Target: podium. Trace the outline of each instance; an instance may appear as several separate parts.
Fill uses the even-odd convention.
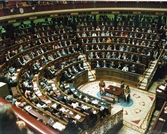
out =
[[[2,82],[0,82],[0,97],[4,97],[3,98],[8,95],[9,95],[9,91],[8,86],[6,83]]]

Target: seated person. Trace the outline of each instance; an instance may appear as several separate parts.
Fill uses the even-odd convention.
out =
[[[33,101],[38,108],[48,109],[48,106],[40,100],[38,99],[36,99]]]
[[[131,67],[131,72],[136,73],[136,66],[133,64]]]
[[[24,91],[28,89],[28,90],[33,91],[33,86],[31,81],[27,79],[28,80],[23,81],[22,86],[22,87]]]
[[[78,69],[79,71],[83,71],[84,69],[82,65],[81,64],[80,62],[78,65]]]
[[[111,68],[115,68],[115,64],[114,61],[111,61],[111,63],[109,67]]]
[[[5,101],[6,100],[11,103],[13,104],[17,101],[16,100],[12,95],[8,95],[5,97]]]
[[[122,65],[119,61],[117,68],[117,69],[122,70]]]
[[[43,88],[47,91],[49,92],[49,91],[53,90],[53,89],[50,83],[47,82],[47,79],[43,78],[39,80],[41,81],[40,82],[41,88]]]
[[[127,64],[122,68],[122,71],[128,72],[129,70],[129,68]]]
[[[72,82],[71,77],[73,76],[70,74],[66,71],[65,70],[61,79],[62,81],[71,82]]]
[[[21,108],[22,108],[27,105],[27,104],[24,99],[23,100],[21,96],[19,96],[16,98],[15,105],[16,107]]]
[[[98,59],[96,62],[96,68],[99,68],[100,66]]]
[[[15,72],[16,74],[16,70],[12,65],[9,69],[9,72],[12,76]]]
[[[73,64],[72,69],[72,70],[75,74],[79,72],[78,71],[74,66]]]
[[[74,75],[74,74],[71,68],[69,66],[68,71],[68,72],[70,75]]]
[[[41,63],[37,60],[34,64],[33,62],[32,68],[35,73],[39,71],[41,67],[40,64]]]
[[[88,58],[89,60],[95,57],[94,56],[93,52],[92,51],[88,56]]]
[[[106,59],[105,61],[104,59],[102,63],[104,68],[108,67],[107,66],[106,63]]]
[[[0,133],[3,134],[14,134],[12,133],[19,134],[31,134],[33,133],[29,130],[24,121],[18,120],[15,114],[12,109],[10,104],[8,104],[0,103]]]

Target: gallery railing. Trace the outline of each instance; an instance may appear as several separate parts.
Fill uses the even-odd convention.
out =
[[[113,115],[110,116],[105,118],[105,119],[100,122],[93,127],[92,129],[84,131],[82,134],[95,134],[93,133],[98,134],[103,134],[107,133],[110,129],[113,129],[117,126],[121,124],[123,124],[123,110],[121,110],[119,111]]]

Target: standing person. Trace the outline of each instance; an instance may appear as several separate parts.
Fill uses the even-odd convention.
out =
[[[124,88],[124,93],[125,101],[128,102],[129,102],[130,98],[130,89],[128,85],[127,85],[125,89]]]
[[[102,79],[99,83],[100,94],[103,95],[104,95],[105,91],[104,88],[105,90],[105,86],[106,86],[104,81]]]
[[[124,81],[122,79],[120,87],[123,88],[125,87]]]

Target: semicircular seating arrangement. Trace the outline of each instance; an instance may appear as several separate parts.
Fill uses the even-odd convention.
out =
[[[102,98],[98,98],[84,92],[79,89],[81,85],[90,82],[89,77],[89,73],[93,70],[95,71],[94,76],[96,80],[104,79],[119,82],[123,80],[130,85],[137,88],[142,89],[142,82],[146,79],[146,75],[152,68],[151,72],[155,69],[150,67],[153,62],[158,63],[159,60],[164,51],[164,44],[162,33],[160,30],[160,26],[165,22],[164,18],[157,15],[147,15],[123,13],[103,13],[99,14],[88,12],[80,15],[76,14],[60,16],[55,14],[55,16],[36,18],[29,21],[24,21],[10,24],[10,29],[2,26],[0,48],[1,52],[0,57],[0,69],[3,81],[7,83],[10,91],[16,88],[17,93],[14,94],[17,104],[16,106],[32,116],[37,120],[43,123],[61,133],[70,133],[70,131],[77,133],[81,133],[94,127],[102,121],[107,119],[112,112],[111,107],[115,101],[108,101]],[[84,67],[86,63],[88,67]],[[147,90],[146,86],[143,90]]]

